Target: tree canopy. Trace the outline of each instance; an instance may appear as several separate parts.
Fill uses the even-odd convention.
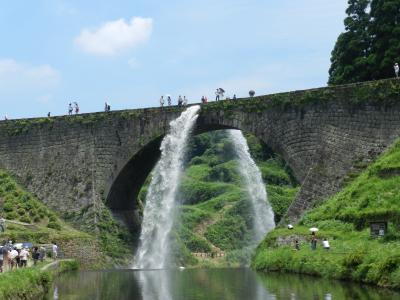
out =
[[[394,77],[393,66],[400,58],[400,0],[348,0],[349,5],[346,11],[347,15],[344,21],[345,31],[339,35],[331,56],[331,66],[329,70],[329,84],[339,84]]]

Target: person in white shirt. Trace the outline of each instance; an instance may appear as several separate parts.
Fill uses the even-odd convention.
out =
[[[57,259],[58,255],[58,245],[57,247],[56,243],[53,243],[52,249],[53,259]]]
[[[326,238],[324,238],[322,242],[323,247],[325,250],[329,250],[330,248],[329,242],[328,242]]]
[[[399,78],[399,71],[400,69],[398,63],[395,63],[394,65],[394,69],[396,77],[397,78]]]
[[[11,270],[15,267],[17,267],[17,264],[16,259],[18,255],[18,251],[15,249],[11,249],[13,250],[9,251],[8,257],[9,261],[9,266]]]
[[[163,107],[164,105],[164,100],[163,96],[161,96],[160,101],[160,107]]]
[[[28,258],[30,254],[29,253],[28,249],[25,247],[26,248],[22,249],[19,255],[20,257],[20,266],[22,267],[26,267],[27,265]]]

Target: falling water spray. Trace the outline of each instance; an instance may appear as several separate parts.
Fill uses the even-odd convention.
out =
[[[174,216],[176,205],[175,199],[181,176],[183,169],[183,164],[187,143],[195,123],[197,119],[200,106],[191,106],[180,115],[180,117],[170,123],[170,131],[164,138],[160,147],[161,153],[161,157],[154,170],[153,174],[146,198],[146,203],[144,211],[139,247],[136,253],[133,268],[140,269],[160,269],[165,268],[169,257],[169,237],[174,221]]]

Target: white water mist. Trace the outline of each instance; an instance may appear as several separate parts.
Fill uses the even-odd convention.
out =
[[[170,132],[164,138],[160,147],[161,153],[161,157],[154,170],[152,179],[146,197],[146,201],[143,218],[139,247],[136,254],[133,268],[142,269],[160,269],[165,268],[169,255],[169,234],[173,225],[174,219],[174,214],[176,205],[175,200],[177,190],[183,169],[183,164],[187,142],[198,116],[199,106],[191,106],[180,115],[180,117],[170,123]]]
[[[267,194],[260,170],[250,155],[249,148],[246,140],[241,131],[237,130],[229,130],[229,134],[233,142],[235,151],[238,157],[239,171],[244,181],[246,190],[251,201],[253,212],[253,225],[255,237],[254,242],[260,242],[264,236],[275,227],[274,214],[272,209],[268,200]]]

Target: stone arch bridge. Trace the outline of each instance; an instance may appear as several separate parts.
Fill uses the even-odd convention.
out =
[[[0,122],[0,167],[9,171],[25,186],[47,204],[65,217],[79,224],[92,224],[101,215],[94,213],[106,205],[116,213],[130,217],[131,221],[140,219],[131,216],[137,211],[136,196],[159,156],[159,145],[169,126],[169,122],[179,116],[181,109],[176,107],[118,111],[36,119],[23,119]],[[358,171],[372,161],[400,135],[400,80],[386,80],[373,82],[284,93],[244,99],[220,101],[203,105],[195,129],[197,133],[220,129],[234,128],[254,134],[275,152],[283,157],[292,170],[294,175],[301,184],[301,189],[288,212],[288,221],[295,222],[315,203],[339,191],[348,176]]]

